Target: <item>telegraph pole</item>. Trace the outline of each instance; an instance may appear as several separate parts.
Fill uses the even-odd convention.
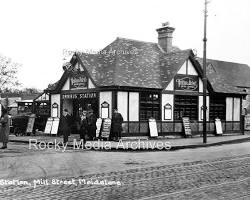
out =
[[[206,69],[206,45],[207,39],[206,35],[207,29],[207,4],[208,4],[207,0],[205,0],[204,20],[204,30],[203,47],[203,81],[203,143],[207,143],[207,135],[206,128],[207,126],[206,121],[207,101],[206,102],[207,96],[207,86]]]

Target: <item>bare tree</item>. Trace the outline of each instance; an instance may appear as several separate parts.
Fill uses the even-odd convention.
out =
[[[6,88],[14,87],[20,85],[20,84],[17,79],[17,73],[18,69],[21,65],[12,61],[11,59],[4,56],[0,54],[0,90],[2,90]]]

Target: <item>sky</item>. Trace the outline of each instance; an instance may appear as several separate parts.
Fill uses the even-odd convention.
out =
[[[162,23],[169,22],[171,26],[175,28],[173,36],[173,45],[177,46],[181,49],[196,49],[198,56],[202,57],[203,50],[204,8],[204,0],[0,0],[0,54],[9,57],[14,61],[23,65],[19,68],[18,77],[23,87],[34,87],[40,89],[44,89],[50,84],[59,80],[63,72],[62,66],[67,56],[65,52],[72,51],[80,51],[87,52],[100,50],[119,37],[151,42],[157,42],[157,34],[156,29],[161,27]],[[210,0],[208,5],[207,32],[207,57],[211,59],[215,59],[233,62],[244,63],[250,65],[250,0]]]

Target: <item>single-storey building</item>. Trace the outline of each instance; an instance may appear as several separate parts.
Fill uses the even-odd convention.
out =
[[[61,117],[63,109],[67,108],[75,119],[79,118],[79,113],[83,110],[93,109],[94,113],[101,118],[112,118],[112,109],[117,108],[122,115],[124,119],[122,136],[148,136],[149,132],[148,119],[152,118],[156,119],[159,135],[177,135],[181,136],[183,133],[182,117],[189,117],[193,134],[198,134],[202,131],[203,89],[201,60],[195,56],[192,49],[182,50],[172,45],[172,35],[175,29],[167,24],[157,30],[158,34],[158,43],[146,42],[122,38],[118,38],[97,54],[91,54],[76,52],[72,57],[69,64],[64,67],[64,72],[61,78],[53,87],[50,91],[51,99],[51,117]],[[234,66],[239,64],[228,64],[225,62],[208,60],[207,71],[208,82],[207,93],[207,131],[213,133],[215,132],[214,118],[220,118],[222,122],[222,129],[227,132],[240,132],[241,128],[242,100],[246,95],[245,89],[234,85],[232,79],[241,79],[241,75],[236,75]]]

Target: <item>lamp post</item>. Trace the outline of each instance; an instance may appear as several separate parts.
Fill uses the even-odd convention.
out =
[[[206,45],[207,39],[206,35],[207,27],[207,4],[208,4],[207,0],[205,0],[204,20],[204,30],[203,47],[203,80],[202,78],[203,82],[203,143],[207,143],[206,121],[207,102],[206,102],[207,90],[207,86],[206,69]]]

